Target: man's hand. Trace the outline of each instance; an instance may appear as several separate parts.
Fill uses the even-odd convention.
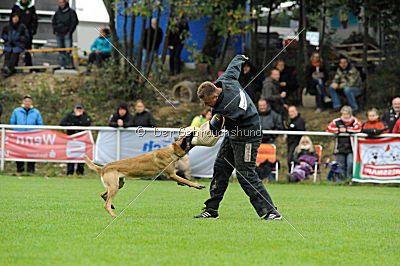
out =
[[[283,105],[285,109],[288,109],[290,107],[286,104]]]
[[[96,50],[95,53],[101,53],[101,50]]]
[[[344,128],[339,128],[339,133],[346,133],[346,128],[342,127]]]
[[[334,82],[331,84],[331,86],[333,89],[337,89],[338,88],[338,84]]]
[[[282,91],[280,94],[281,97],[284,98],[285,98],[287,94],[286,93],[285,91]]]
[[[123,121],[122,119],[118,119],[117,122],[117,123],[119,127],[123,127],[124,122]]]
[[[280,82],[280,86],[284,87],[285,86],[288,84],[285,82]]]
[[[167,47],[170,49],[173,50],[174,48],[175,47],[171,45]]]

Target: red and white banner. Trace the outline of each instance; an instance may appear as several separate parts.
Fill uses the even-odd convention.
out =
[[[383,138],[379,139],[358,139],[358,154],[356,167],[356,171],[354,174],[353,181],[360,182],[385,183],[400,183],[400,138]]]
[[[84,162],[83,157],[85,153],[89,158],[93,159],[94,151],[94,143],[92,135],[90,131],[84,131],[71,135],[67,135],[58,131],[48,130],[41,130],[39,131],[6,131],[5,146],[5,159],[11,161],[28,161],[77,162]]]

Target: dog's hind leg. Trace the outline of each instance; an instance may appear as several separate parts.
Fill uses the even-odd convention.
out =
[[[106,190],[104,193],[103,191],[100,195],[101,197],[105,202],[107,200],[108,194]],[[114,205],[112,203],[111,208],[111,209],[115,209]]]
[[[107,196],[106,201],[104,207],[107,212],[112,216],[114,217],[118,216],[112,211],[112,202],[116,195],[118,191],[119,187],[119,182],[118,173],[111,173],[104,175],[103,178],[107,188],[107,193],[106,191]]]

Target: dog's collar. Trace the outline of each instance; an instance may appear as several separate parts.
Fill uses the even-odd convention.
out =
[[[187,154],[182,155],[182,156],[177,154],[174,152],[175,155],[179,158],[181,158],[185,156]]]

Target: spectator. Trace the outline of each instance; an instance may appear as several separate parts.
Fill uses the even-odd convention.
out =
[[[334,110],[338,110],[341,106],[340,99],[336,91],[343,90],[349,104],[354,112],[358,111],[359,107],[356,101],[356,97],[362,94],[361,83],[361,78],[359,73],[357,69],[352,65],[351,65],[346,57],[340,57],[339,62],[339,66],[335,74],[331,84],[329,88],[331,97],[333,102],[333,106]]]
[[[328,70],[324,65],[320,56],[319,52],[313,52],[311,56],[310,63],[306,68],[307,90],[311,95],[315,95],[316,104],[317,110],[316,108],[316,113],[320,112],[325,108],[324,103],[331,102],[331,100],[328,96],[326,90],[325,84],[328,78]]]
[[[27,50],[32,48],[32,40],[37,31],[38,23],[38,19],[35,8],[34,4],[34,0],[17,0],[12,9],[11,14],[17,14],[20,18],[21,23],[25,25],[28,30],[29,37],[25,43],[25,66],[32,66],[32,58],[30,54]]]
[[[43,121],[41,116],[40,111],[33,107],[32,97],[28,94],[23,97],[22,106],[15,109],[14,110],[11,117],[10,122],[11,125],[43,125]],[[27,172],[31,173],[35,173],[35,162],[27,162]],[[17,172],[20,173],[24,171],[24,162],[16,162],[17,168]],[[33,129],[13,129],[16,131],[30,131]]]
[[[289,131],[305,131],[306,129],[305,121],[304,120],[298,112],[296,107],[291,105],[288,109],[289,120],[287,124],[285,125],[285,129]],[[300,140],[302,136],[300,135],[290,135],[290,134],[286,137],[287,147],[288,163],[288,167],[290,167],[291,163],[293,160],[293,154],[295,149],[299,143]]]
[[[396,134],[399,133],[400,133],[400,119],[398,120],[397,121],[392,131],[392,133]]]
[[[116,112],[111,115],[109,121],[109,126],[112,127],[123,127],[125,128],[134,126],[133,125],[133,116],[130,114],[128,106],[126,103],[121,103],[118,107]]]
[[[163,33],[162,29],[158,26],[158,22],[156,18],[152,18],[151,21],[151,26],[145,30],[143,48],[143,52],[141,66],[141,69],[143,73],[146,69],[147,65],[151,62],[152,62],[152,71],[155,72],[157,71],[156,63],[158,56],[158,50],[163,38]]]
[[[387,112],[383,115],[382,120],[384,122],[388,125],[389,131],[392,132],[395,125],[398,120],[399,120],[400,116],[400,97],[395,97],[392,101],[392,108]]]
[[[279,83],[281,90],[281,91],[285,91],[287,95],[286,97],[288,101],[292,104],[300,104],[298,92],[298,85],[296,77],[296,75],[294,67],[292,67],[286,66],[285,62],[283,60],[279,60],[275,62],[274,66],[280,73]]]
[[[368,137],[374,137],[380,134],[385,133],[389,133],[388,127],[387,126],[385,122],[380,121],[379,116],[378,110],[375,108],[371,108],[367,113],[368,121],[363,124],[361,132],[368,134]]]
[[[335,142],[334,153],[336,157],[336,160],[339,164],[341,175],[340,179],[345,180],[343,179],[351,178],[353,173],[353,153],[351,137],[349,136],[341,136],[340,133],[355,133],[360,132],[361,128],[361,124],[359,120],[352,115],[352,110],[350,106],[343,106],[340,111],[342,115],[332,121],[327,125],[326,130],[330,132],[340,134],[336,137]]]
[[[11,75],[15,72],[15,68],[18,64],[19,57],[20,53],[25,52],[25,44],[29,38],[28,30],[25,25],[20,22],[19,14],[11,14],[11,20],[8,26],[4,27],[2,33],[2,38],[4,41],[4,55],[5,57],[4,62],[4,66],[2,70],[3,74],[7,77]]]
[[[61,126],[90,126],[91,124],[91,119],[89,115],[85,112],[84,107],[82,103],[76,103],[73,110],[66,115],[64,117],[60,123]],[[79,175],[83,175],[84,173],[84,163],[77,163],[76,174]],[[67,175],[73,175],[74,173],[75,164],[73,163],[68,163],[67,166]],[[83,131],[81,130],[67,130],[67,135],[72,135],[76,133]]]
[[[76,28],[79,22],[75,10],[71,9],[67,0],[58,0],[59,7],[52,19],[53,31],[56,36],[57,42],[57,48],[71,48],[73,42],[72,35]],[[73,63],[70,54],[72,53],[69,51],[60,51],[59,61],[61,66],[66,67],[73,67]]]
[[[281,116],[283,120],[287,120],[287,110],[288,106],[285,100],[287,93],[281,90],[279,84],[280,73],[278,69],[274,69],[270,71],[270,76],[266,78],[263,82],[263,86],[261,96],[262,99],[266,99],[270,105],[273,110]]]
[[[180,56],[183,48],[186,34],[189,32],[189,26],[186,20],[181,15],[176,17],[172,27],[170,28],[168,38],[168,45],[170,56],[169,62],[170,70],[169,75],[177,75],[181,73],[181,60]]]
[[[258,111],[259,113],[262,130],[280,130],[283,128],[280,116],[274,111],[270,107],[265,99],[260,99],[258,102]],[[269,134],[263,134],[262,143],[274,143],[275,139],[276,139],[277,135]]]
[[[191,123],[190,127],[199,127],[204,123],[212,119],[212,113],[211,109],[205,109],[202,113],[201,115],[197,116],[194,117]]]
[[[245,90],[250,97],[254,104],[255,103],[257,102],[257,92],[261,92],[262,84],[261,75],[256,76],[259,74],[256,69],[251,63],[250,61],[246,61],[242,66],[241,72],[238,80],[243,89]]]
[[[315,165],[318,160],[318,155],[315,151],[314,145],[311,140],[308,136],[303,136],[300,140],[299,145],[295,149],[293,156],[293,161],[295,165],[288,176],[289,182],[298,182],[307,179],[308,175],[314,172]]]
[[[101,67],[104,60],[110,57],[111,55],[111,51],[112,47],[110,41],[110,32],[108,28],[104,28],[100,30],[99,38],[98,36],[91,46],[91,52],[89,56],[89,64],[93,64],[94,63],[97,67]]]
[[[137,100],[135,106],[135,114],[133,118],[133,126],[138,127],[138,126],[145,127],[156,127],[156,124],[154,119],[152,115],[149,110],[146,109],[144,104],[141,100]]]

